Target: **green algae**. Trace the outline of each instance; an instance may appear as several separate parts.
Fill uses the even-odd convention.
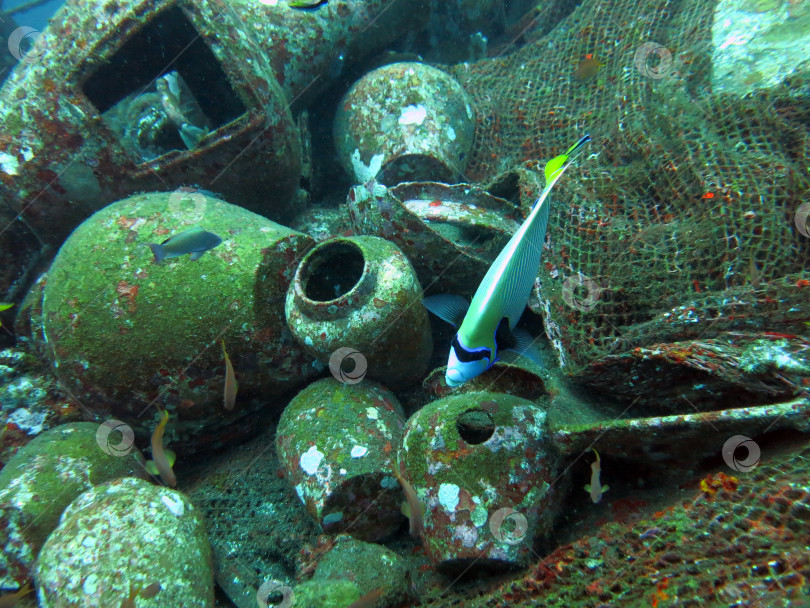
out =
[[[386,602],[393,604],[401,603],[408,596],[408,570],[405,561],[397,554],[381,545],[343,538],[319,562],[312,580],[320,582],[343,580],[347,578],[357,584],[363,595],[381,587],[385,589],[383,597]]]
[[[136,606],[170,608],[209,608],[213,603],[214,595],[211,551],[200,511],[181,493],[134,478],[127,477],[97,486],[81,495],[65,510],[58,526],[48,538],[37,561],[37,585],[41,608],[99,608],[119,605],[132,589],[159,582],[161,591],[151,600],[139,598]]]
[[[143,459],[137,448],[120,456],[109,455],[100,446],[97,440],[98,423],[80,422],[62,425],[41,434],[17,452],[0,473],[0,558],[1,586],[14,585],[13,581],[25,578],[46,538],[56,526],[63,511],[77,496],[96,485],[118,477],[131,476],[146,476],[141,463]]]
[[[299,584],[293,589],[295,601],[294,605],[318,607],[323,608],[346,608],[361,597],[360,588],[354,582],[347,580],[339,581],[310,581]]]
[[[170,425],[177,438],[195,437],[210,425],[222,425],[224,366],[219,340],[225,338],[241,389],[232,416],[243,416],[252,397],[276,394],[300,384],[317,371],[286,330],[283,306],[289,279],[281,275],[294,266],[313,239],[224,201],[195,193],[153,193],[137,195],[103,208],[78,227],[60,250],[50,269],[42,303],[44,333],[57,375],[89,409],[110,412],[131,425],[140,436],[148,436],[155,424],[154,416],[141,416],[148,405],[178,411]],[[224,241],[195,262],[186,256],[156,264],[148,246],[193,225],[219,235]]]

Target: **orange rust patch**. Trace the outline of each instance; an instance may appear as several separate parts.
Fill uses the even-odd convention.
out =
[[[133,313],[136,309],[136,301],[137,293],[139,289],[140,285],[131,285],[122,280],[117,284],[116,291],[122,303],[126,305],[128,312]]]
[[[125,216],[120,216],[116,221],[117,225],[122,228],[128,229],[134,224],[136,220],[128,218]]]

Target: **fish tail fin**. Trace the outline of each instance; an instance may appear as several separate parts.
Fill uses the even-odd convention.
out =
[[[547,184],[552,184],[555,178],[559,177],[568,166],[576,157],[575,153],[586,143],[591,140],[590,135],[585,135],[568,149],[565,153],[558,156],[547,162],[544,171]]]
[[[148,244],[153,254],[155,259],[155,263],[160,264],[165,258],[165,252],[161,244]]]

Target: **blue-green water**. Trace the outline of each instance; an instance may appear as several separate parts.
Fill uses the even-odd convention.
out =
[[[809,606],[810,602],[808,447],[810,195],[810,7],[799,0],[606,1],[404,0],[107,1],[0,3],[0,464],[0,606],[147,608],[203,607],[604,606]]]

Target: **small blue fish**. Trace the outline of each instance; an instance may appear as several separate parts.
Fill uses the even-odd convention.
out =
[[[194,261],[200,258],[204,253],[220,244],[223,240],[217,235],[195,227],[172,236],[160,244],[148,244],[155,257],[155,262],[159,263],[166,259],[178,257],[187,254],[191,254],[190,259]]]
[[[548,161],[545,167],[546,185],[527,218],[500,253],[489,269],[469,304],[462,296],[440,295],[423,299],[423,305],[439,317],[459,328],[452,340],[445,379],[448,386],[455,387],[479,375],[491,367],[499,357],[499,350],[513,349],[539,362],[539,355],[532,350],[533,339],[525,332],[512,332],[526,306],[536,278],[547,227],[550,207],[549,194],[554,185],[575,158],[575,154],[591,137],[586,135],[564,153]]]

